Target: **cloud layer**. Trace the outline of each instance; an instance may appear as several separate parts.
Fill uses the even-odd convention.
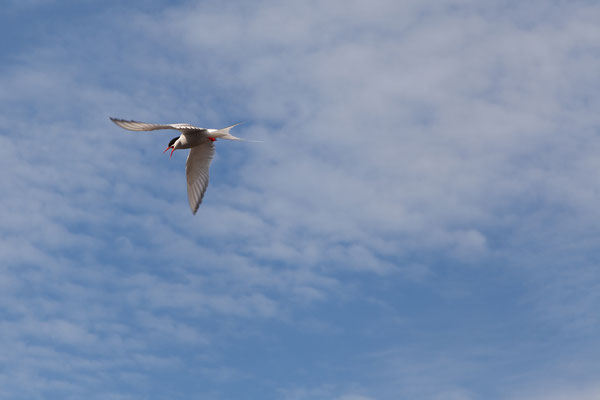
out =
[[[11,9],[11,13],[38,22],[17,35],[5,52],[1,78],[0,151],[4,188],[0,218],[0,297],[1,310],[0,395],[7,398],[143,398],[430,399],[518,398],[524,393],[539,393],[559,375],[574,385],[596,381],[598,316],[597,275],[598,113],[598,6],[589,2],[494,2],[484,5],[470,1],[381,1],[228,4],[185,2],[137,6],[112,3],[71,6],[42,1]],[[124,132],[111,124],[108,116],[155,122],[186,122],[217,128],[244,121],[235,134],[265,143],[218,143],[207,195],[196,217],[191,218],[185,197],[184,152],[176,152],[171,162],[160,153],[173,134]]]

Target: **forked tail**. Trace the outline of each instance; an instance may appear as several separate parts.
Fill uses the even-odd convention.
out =
[[[234,136],[230,134],[230,130],[234,127],[243,123],[238,123],[227,127],[216,130],[210,132],[210,136],[216,138],[231,140],[245,141],[250,142],[261,142],[259,141],[244,139]]]
[[[241,124],[242,123],[239,123],[220,129],[210,132],[210,136],[216,138],[232,140],[245,140],[234,136],[230,134],[230,130],[234,127]]]

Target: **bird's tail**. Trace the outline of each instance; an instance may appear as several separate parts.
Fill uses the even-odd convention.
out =
[[[231,140],[235,140],[253,142],[259,142],[257,141],[244,139],[234,136],[230,134],[230,130],[234,127],[243,123],[238,123],[227,127],[216,130],[210,132],[210,136],[216,138]]]
[[[239,123],[220,129],[210,132],[210,136],[216,138],[232,140],[244,140],[242,139],[234,136],[230,134],[230,130],[234,127],[241,124],[242,123]]]

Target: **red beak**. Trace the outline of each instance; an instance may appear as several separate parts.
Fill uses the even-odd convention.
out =
[[[170,160],[172,156],[172,155],[175,150],[176,149],[172,146],[170,146],[166,148],[163,152],[164,154],[167,150],[172,149],[171,153],[170,154]]]

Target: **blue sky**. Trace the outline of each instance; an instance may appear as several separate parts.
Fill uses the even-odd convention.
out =
[[[600,153],[599,134],[600,6],[594,1],[373,1],[285,2],[8,0],[0,16],[0,177],[3,189],[0,206],[0,397],[10,399],[279,399],[590,400],[600,398],[600,308],[599,239]],[[234,134],[264,143],[218,142],[208,190],[196,217],[188,209],[184,170],[186,151],[176,151],[172,160],[162,153],[174,132],[133,133],[110,123],[109,116],[159,123],[184,122],[215,129],[243,121]]]

